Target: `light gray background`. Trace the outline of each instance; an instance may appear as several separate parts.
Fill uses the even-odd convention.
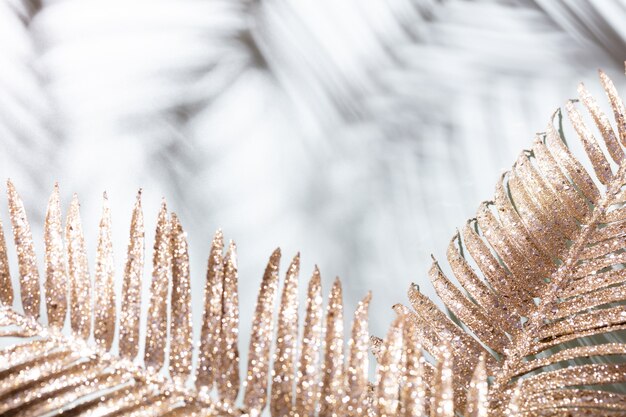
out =
[[[373,291],[371,332],[382,335],[392,317],[391,304],[405,302],[408,283],[417,282],[428,295],[434,294],[426,276],[431,253],[443,260],[449,239],[484,199],[490,198],[497,177],[546,125],[553,110],[574,95],[580,80],[604,103],[595,72],[601,66],[623,87],[623,62],[626,57],[626,6],[623,1],[507,0],[480,1],[390,0],[65,0],[36,2],[0,0],[0,178],[12,178],[25,201],[38,245],[38,255],[43,262],[42,224],[46,204],[54,182],[59,180],[65,210],[74,191],[79,195],[91,262],[94,258],[102,191],[107,190],[112,204],[117,271],[122,272],[132,205],[137,188],[143,187],[147,234],[146,264],[150,265],[154,222],[162,195],[189,231],[197,331],[210,238],[218,227],[238,243],[242,315],[242,346],[246,344],[258,285],[268,256],[277,245],[283,249],[283,270],[297,250],[302,252],[302,278],[308,278],[315,262],[320,266],[326,291],[336,275],[343,279],[348,316],[368,290]],[[8,230],[4,196],[0,216]]]

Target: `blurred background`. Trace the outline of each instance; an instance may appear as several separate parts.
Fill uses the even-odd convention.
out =
[[[267,258],[276,245],[283,249],[283,272],[294,253],[302,251],[301,293],[315,263],[320,266],[326,291],[336,275],[342,277],[348,316],[368,290],[373,290],[371,333],[382,335],[392,317],[391,305],[406,301],[406,288],[414,281],[430,296],[434,293],[426,277],[431,253],[442,260],[451,236],[492,192],[496,179],[547,124],[550,114],[574,94],[580,80],[603,102],[596,71],[602,67],[622,89],[626,46],[626,2],[617,0],[141,0],[0,0],[0,178],[12,178],[24,200],[37,242],[38,256],[43,261],[42,225],[47,201],[55,181],[59,181],[65,210],[73,193],[77,191],[93,269],[102,191],[107,190],[113,211],[115,253],[120,277],[125,257],[131,209],[137,189],[143,188],[147,243],[146,264],[150,265],[154,224],[161,196],[179,215],[190,240],[196,325],[199,321],[207,256],[213,233],[219,228],[238,243],[242,315],[241,340],[246,345],[258,286]],[[6,199],[3,195],[0,216],[8,229]]]

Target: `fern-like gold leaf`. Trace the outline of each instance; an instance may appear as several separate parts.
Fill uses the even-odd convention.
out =
[[[280,249],[271,255],[261,282],[251,333],[247,367],[242,385],[239,372],[238,272],[235,243],[225,246],[221,230],[216,233],[209,253],[200,336],[193,336],[188,242],[179,218],[163,203],[157,217],[149,294],[142,294],[145,236],[140,191],[133,212],[118,316],[116,312],[110,211],[105,193],[93,278],[90,274],[77,196],[72,199],[64,229],[57,186],[52,193],[45,218],[45,278],[40,280],[32,235],[22,201],[12,183],[8,182],[9,209],[17,255],[21,304],[12,287],[4,233],[0,226],[0,414],[14,416],[72,415],[107,416],[218,416],[261,415],[267,408],[272,416],[325,417],[455,417],[626,415],[626,398],[615,385],[626,383],[626,343],[619,342],[618,332],[626,328],[626,112],[614,86],[604,72],[599,75],[614,114],[616,131],[582,84],[578,87],[579,102],[569,101],[564,108],[590,164],[574,157],[554,119],[496,184],[494,199],[481,204],[476,215],[451,240],[446,257],[454,280],[435,259],[429,273],[434,287],[451,314],[445,314],[413,284],[409,289],[410,306],[394,305],[397,316],[384,340],[368,335],[369,294],[358,304],[348,336],[345,332],[341,282],[336,280],[324,307],[319,269],[315,269],[308,284],[305,312],[300,331],[298,295],[300,266],[299,253],[290,263],[280,290]],[[379,361],[374,379],[368,378],[369,349]],[[148,303],[145,331],[140,330],[142,303]],[[585,121],[584,111],[597,129],[599,140]],[[194,344],[198,345],[197,364],[193,365]],[[46,306],[40,307],[41,291]]]
[[[4,347],[0,352],[0,414],[29,416],[46,415],[206,415],[213,416],[260,415],[269,401],[272,415],[365,415],[382,403],[370,394],[381,391],[371,390],[367,377],[369,340],[367,325],[368,295],[359,305],[355,313],[352,334],[347,343],[344,338],[341,284],[337,279],[331,291],[325,319],[319,270],[315,269],[309,284],[302,339],[298,340],[298,298],[299,254],[294,258],[287,271],[277,319],[275,313],[279,290],[280,249],[271,254],[260,288],[252,333],[242,404],[239,408],[235,402],[240,393],[238,335],[239,330],[236,247],[232,241],[224,255],[223,234],[218,231],[213,241],[209,258],[202,328],[196,370],[192,372],[193,343],[189,260],[186,235],[177,216],[169,213],[164,201],[157,216],[150,293],[141,294],[144,258],[144,226],[140,192],[132,212],[130,236],[122,289],[120,316],[116,315],[110,211],[105,193],[99,230],[93,289],[88,263],[77,195],[72,198],[63,234],[58,186],[51,195],[45,223],[46,269],[45,285],[39,285],[33,291],[38,298],[40,289],[45,291],[47,319],[41,319],[29,289],[37,275],[33,241],[21,200],[13,185],[9,182],[10,213],[14,228],[20,273],[23,314],[15,306],[4,241],[0,245],[3,286],[0,313],[0,334]],[[392,370],[399,376],[403,337],[395,337],[393,365],[381,365],[381,369]],[[142,303],[148,303],[143,355],[140,359],[140,313]],[[344,353],[346,346],[351,350],[347,358]]]
[[[626,397],[615,390],[615,384],[626,383],[626,344],[607,342],[626,326],[626,276],[623,266],[626,261],[626,180],[624,106],[609,78],[600,71],[600,79],[609,99],[618,128],[616,133],[582,83],[578,89],[580,101],[599,131],[602,141],[595,137],[574,100],[566,103],[567,116],[593,170],[587,171],[566,145],[561,129],[551,122],[544,133],[538,134],[531,149],[522,152],[511,170],[504,174],[497,184],[494,199],[481,204],[476,215],[451,241],[447,254],[449,265],[460,287],[455,286],[435,260],[429,274],[435,289],[459,325],[434,310],[432,303],[412,287],[408,293],[413,309],[397,307],[417,327],[425,349],[436,357],[442,343],[448,343],[453,356],[455,408],[469,415],[553,415],[626,415]],[[480,374],[492,376],[493,380],[487,395]],[[480,403],[487,404],[482,412],[475,408]]]

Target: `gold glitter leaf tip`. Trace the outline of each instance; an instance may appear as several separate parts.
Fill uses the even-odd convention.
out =
[[[399,394],[402,372],[403,338],[403,332],[404,318],[399,315],[394,321],[389,331],[383,347],[383,354],[377,370],[377,404],[379,417],[387,417],[396,416],[399,410]]]
[[[294,380],[298,329],[298,279],[300,264],[300,254],[298,253],[292,261],[287,271],[278,316],[278,327],[273,361],[274,365],[272,376],[270,408],[272,415],[287,415],[291,409],[293,400],[293,384]]]
[[[431,402],[431,408],[433,413],[438,417],[454,417],[453,384],[453,356],[449,345],[444,347],[438,361],[433,386],[434,393]]]
[[[360,301],[355,312],[352,326],[351,337],[349,341],[349,357],[348,366],[346,370],[347,378],[347,388],[350,398],[348,405],[347,415],[356,417],[360,416],[367,410],[368,400],[368,387],[369,383],[368,379],[369,361],[368,355],[369,347],[368,310],[371,299],[371,293],[368,293],[366,297]]]
[[[267,388],[269,381],[270,352],[273,333],[274,329],[273,316],[277,295],[279,265],[281,254],[280,249],[276,249],[272,254],[264,273],[257,301],[256,309],[253,320],[244,395],[244,406],[255,413],[259,413],[265,408],[267,401]]]
[[[39,272],[37,266],[37,262],[34,250],[34,244],[32,234],[23,203],[16,190],[11,180],[7,180],[7,187],[9,210],[10,217],[13,228],[13,233],[18,259],[18,266],[20,277],[20,289],[22,305],[25,313],[33,317],[38,318],[40,314],[40,287]]]
[[[538,392],[550,391],[551,396],[567,397],[584,413],[593,413],[588,407],[606,411],[610,406],[603,391],[585,390],[585,394],[576,394],[566,385],[575,382],[589,386],[621,381],[622,357],[616,365],[578,366],[577,361],[593,356],[595,361],[620,351],[600,339],[590,338],[584,342],[586,348],[560,351],[565,343],[586,337],[607,334],[626,328],[622,303],[626,300],[626,257],[623,252],[626,195],[623,191],[626,181],[624,106],[611,80],[601,71],[600,78],[614,113],[616,131],[583,85],[578,86],[581,101],[593,122],[589,125],[572,100],[566,103],[568,118],[590,164],[580,162],[566,144],[562,128],[553,121],[561,112],[555,112],[546,132],[537,136],[531,151],[522,152],[511,170],[498,180],[494,201],[481,204],[476,219],[468,222],[463,232],[463,239],[450,244],[447,258],[461,288],[446,276],[436,262],[430,272],[434,287],[453,317],[443,314],[433,302],[412,287],[409,296],[414,311],[401,307],[396,308],[413,323],[413,331],[426,349],[438,361],[432,385],[431,416],[450,416],[460,413],[471,416],[497,416],[514,409],[522,415],[539,415],[537,408],[529,408]],[[540,412],[549,415],[558,410],[554,404],[545,404]],[[493,386],[487,387],[486,375],[493,375]],[[557,364],[564,369],[550,370],[550,365]],[[474,334],[470,338],[462,325]],[[594,133],[590,127],[597,127],[600,134]],[[534,354],[542,359],[528,360]],[[594,169],[587,173],[586,164]],[[479,267],[475,272],[472,263]]]
[[[304,320],[303,331],[300,346],[300,357],[298,363],[298,367],[296,383],[296,401],[295,413],[300,416],[310,416],[314,415],[319,396],[319,381],[320,375],[319,371],[320,349],[322,342],[323,310],[323,303],[320,272],[316,265],[308,285],[306,303],[306,314]]]
[[[481,356],[471,380],[469,389],[466,410],[464,416],[469,417],[487,417],[489,412],[488,387],[486,367],[484,356]]]
[[[65,321],[67,309],[67,293],[68,289],[67,284],[68,279],[67,276],[68,271],[66,254],[64,249],[63,236],[63,229],[60,204],[58,184],[55,184],[53,192],[49,200],[44,225],[45,261],[46,274],[45,281],[45,294],[48,322],[50,326],[59,328],[63,327]]]
[[[0,303],[6,306],[12,306],[13,302],[13,288],[10,273],[9,263],[6,244],[2,223],[0,220]]]
[[[219,376],[218,391],[222,399],[227,403],[232,404],[238,396],[240,386],[239,367],[239,352],[238,348],[239,322],[238,279],[236,245],[231,241],[226,255],[224,259],[224,278],[222,304],[221,333],[221,372]]]
[[[404,319],[403,330],[403,343],[404,343],[402,363],[404,367],[404,374],[402,378],[402,383],[400,395],[401,403],[401,417],[425,417],[427,408],[427,393],[428,383],[426,380],[426,368],[427,364],[422,353],[422,348],[419,342],[417,335],[409,318],[404,315],[399,315]],[[383,348],[383,344],[381,339],[381,351]]]
[[[429,273],[448,314],[414,285],[409,288],[409,306],[392,306],[398,315],[384,340],[368,336],[369,294],[358,304],[346,348],[342,286],[336,279],[324,309],[319,271],[316,266],[308,285],[302,332],[298,340],[298,254],[288,268],[277,313],[280,250],[273,252],[263,275],[252,324],[242,405],[237,404],[239,393],[239,305],[236,249],[232,241],[225,255],[221,230],[213,237],[206,274],[201,327],[196,351],[192,329],[191,284],[187,238],[178,218],[163,204],[157,218],[147,318],[141,317],[144,252],[144,226],[140,190],[132,214],[127,258],[122,278],[121,313],[116,321],[110,210],[105,196],[98,236],[94,283],[90,281],[78,201],[74,195],[63,232],[58,187],[52,192],[45,218],[45,282],[40,284],[33,241],[24,206],[12,183],[8,182],[9,209],[19,268],[19,289],[12,289],[6,246],[0,224],[0,338],[4,347],[0,349],[0,414],[23,416],[62,414],[136,416],[260,416],[269,402],[272,417],[465,417],[614,416],[626,414],[626,395],[620,392],[626,382],[626,344],[618,341],[626,327],[626,152],[625,108],[613,82],[602,71],[599,75],[614,117],[611,122],[583,85],[577,87],[581,104],[566,102],[567,117],[564,121],[560,110],[554,113],[545,132],[536,135],[530,149],[521,153],[510,170],[499,178],[492,201],[482,202],[476,214],[450,242],[447,253],[449,267],[435,263]],[[368,381],[369,348],[378,362],[375,381]],[[44,290],[48,324],[38,323],[42,286]],[[146,323],[145,352],[138,358],[140,325]],[[20,298],[23,314],[12,308],[13,299]],[[114,331],[119,333],[119,353],[115,350]],[[65,321],[65,302],[69,302],[70,319]],[[567,147],[578,139],[581,146]],[[92,319],[95,339],[90,339]],[[193,372],[193,354],[198,360]]]
[[[72,199],[67,217],[66,226],[66,233],[67,247],[70,290],[70,316],[72,328],[75,334],[85,340],[89,337],[91,330],[92,309],[91,288],[91,281],[85,243],[80,215],[78,198],[75,193]]]
[[[344,411],[343,407],[344,403],[345,387],[344,358],[344,341],[342,287],[341,283],[337,277],[332,287],[327,308],[326,319],[326,331],[324,347],[325,351],[322,372],[322,388],[320,406],[320,417],[331,417],[343,415]]]
[[[170,335],[169,366],[170,374],[175,382],[182,384],[189,376],[191,372],[192,349],[193,345],[192,330],[190,277],[188,247],[185,233],[176,215],[172,212],[171,220],[172,279],[171,312]]]
[[[154,243],[152,276],[146,333],[146,343],[144,359],[146,366],[158,370],[164,365],[168,329],[167,323],[168,295],[170,284],[170,275],[172,255],[171,244],[171,224],[169,220],[166,203],[163,201],[157,217],[157,223]]]
[[[143,274],[144,258],[144,224],[142,207],[141,202],[141,190],[139,190],[135,204],[132,212],[129,241],[123,281],[121,311],[119,327],[119,350],[121,356],[132,360],[138,353],[139,341],[139,333],[141,302],[141,283]]]
[[[104,192],[103,199],[102,217],[99,226],[99,230],[94,283],[94,312],[95,316],[94,329],[94,337],[96,341],[103,349],[110,350],[114,338],[116,317],[116,309],[114,285],[114,262],[111,232],[111,214],[107,194]]]
[[[222,315],[222,304],[224,279],[223,250],[224,246],[222,233],[219,229],[215,234],[211,246],[208,263],[205,289],[204,294],[204,312],[202,325],[199,364],[196,382],[197,386],[203,386],[210,389],[216,380],[220,371],[220,361],[217,359],[222,355],[219,351],[220,347],[220,335]]]

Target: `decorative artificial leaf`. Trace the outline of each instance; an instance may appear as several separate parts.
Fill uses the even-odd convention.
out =
[[[444,313],[413,284],[409,289],[410,307],[395,305],[398,314],[385,339],[368,338],[369,293],[358,305],[346,344],[341,282],[336,279],[324,308],[319,271],[316,267],[308,286],[303,329],[299,338],[298,293],[299,253],[288,268],[278,305],[281,250],[271,254],[258,295],[244,384],[239,383],[239,326],[236,247],[232,241],[225,252],[222,231],[215,233],[209,256],[197,366],[193,367],[194,346],[188,242],[179,218],[163,203],[157,218],[150,294],[142,294],[145,235],[140,191],[132,214],[129,244],[123,279],[120,315],[116,314],[110,211],[106,194],[100,223],[94,278],[92,282],[77,197],[72,198],[63,234],[58,187],[50,197],[45,224],[45,280],[40,283],[34,243],[24,206],[12,182],[8,182],[9,208],[19,267],[19,295],[12,289],[4,233],[0,228],[0,337],[9,341],[0,352],[0,414],[28,416],[49,415],[143,416],[188,415],[219,416],[260,415],[268,406],[272,416],[365,416],[440,417],[625,415],[626,397],[614,388],[626,382],[626,345],[615,335],[626,327],[626,119],[624,106],[609,78],[602,71],[599,78],[608,96],[617,126],[616,132],[582,84],[578,89],[581,102],[568,101],[565,111],[590,163],[575,158],[553,120],[497,183],[493,200],[480,204],[477,214],[451,240],[446,257],[458,286],[435,259],[428,275],[450,315]],[[378,360],[375,381],[368,382],[368,349]],[[585,121],[579,105],[585,108],[600,134],[598,140]],[[141,306],[148,302],[145,333],[141,329]],[[13,305],[21,298],[21,310]],[[236,405],[241,390],[242,406]]]

